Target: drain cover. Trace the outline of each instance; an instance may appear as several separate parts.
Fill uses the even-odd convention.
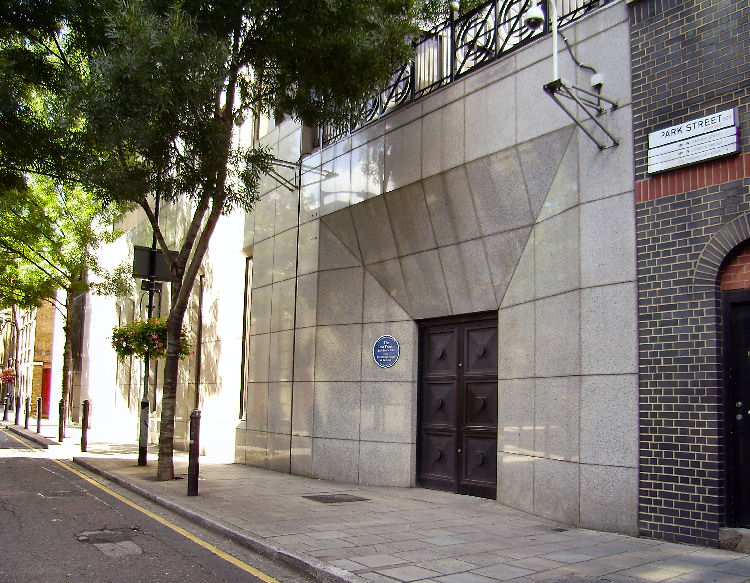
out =
[[[323,503],[327,503],[329,504],[333,503],[352,502],[367,501],[368,499],[348,494],[321,494],[319,495],[305,495],[304,498]]]
[[[100,530],[85,531],[76,535],[76,539],[80,542],[93,544],[106,543],[115,543],[132,540],[133,531],[128,529],[102,529]]]

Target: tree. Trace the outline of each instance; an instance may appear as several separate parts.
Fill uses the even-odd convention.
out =
[[[128,287],[127,270],[122,267],[110,274],[99,267],[95,252],[100,245],[114,240],[119,234],[111,228],[121,214],[116,204],[105,208],[89,194],[79,188],[66,188],[49,179],[36,177],[17,188],[0,188],[0,300],[0,308],[12,307],[13,323],[18,337],[17,307],[32,309],[44,302],[50,302],[58,308],[65,318],[65,328],[62,398],[66,404],[72,388],[73,352],[71,340],[72,330],[83,319],[75,303],[76,296],[89,291],[97,293],[121,293]],[[64,310],[60,310],[56,297],[57,289],[65,292]],[[97,279],[93,282],[89,281],[90,272]]]
[[[52,130],[50,142],[58,161],[47,165],[90,188],[101,200],[136,203],[144,210],[171,270],[171,304],[168,319],[168,344],[164,375],[157,479],[171,479],[179,339],[188,299],[219,217],[238,207],[249,211],[256,200],[260,178],[271,168],[271,154],[263,149],[241,149],[231,142],[235,121],[248,115],[281,111],[309,125],[348,122],[361,103],[383,86],[399,63],[409,57],[418,15],[411,0],[303,0],[293,3],[274,0],[222,0],[210,3],[188,0],[75,1],[29,0],[5,17],[11,29],[23,38],[23,50],[39,56],[56,71],[52,116],[75,130],[61,139]],[[171,257],[152,205],[157,196],[160,201],[189,201],[194,212],[175,259]],[[38,165],[38,157],[32,153],[30,166]]]

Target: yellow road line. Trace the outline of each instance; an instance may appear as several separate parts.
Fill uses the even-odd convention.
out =
[[[5,429],[4,429],[3,433],[4,432],[6,436],[11,438],[22,444],[25,448],[30,449],[29,445],[21,439],[13,434],[9,431]]]
[[[52,460],[71,472],[119,500],[185,537],[230,563],[260,579],[266,583],[280,583],[278,580],[207,542],[179,526],[128,499],[65,463],[59,460],[52,459]]]

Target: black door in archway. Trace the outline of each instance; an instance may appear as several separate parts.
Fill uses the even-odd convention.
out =
[[[723,304],[725,351],[725,372],[727,391],[726,410],[727,434],[728,518],[731,526],[750,527],[750,290],[724,291]]]
[[[417,481],[420,486],[495,499],[496,495],[497,419],[497,313],[427,321],[420,323],[420,359]]]

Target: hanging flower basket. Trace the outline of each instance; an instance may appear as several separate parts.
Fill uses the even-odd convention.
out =
[[[130,356],[135,356],[143,358],[148,354],[150,359],[160,359],[166,357],[167,339],[167,324],[165,319],[159,318],[152,318],[147,320],[135,320],[123,326],[115,327],[112,334],[112,345],[119,359],[124,359]],[[187,331],[184,327],[181,332],[181,339],[179,353],[181,361],[192,353],[193,344]]]
[[[3,384],[14,383],[15,381],[15,370],[10,367],[3,369],[0,373],[0,380]]]

